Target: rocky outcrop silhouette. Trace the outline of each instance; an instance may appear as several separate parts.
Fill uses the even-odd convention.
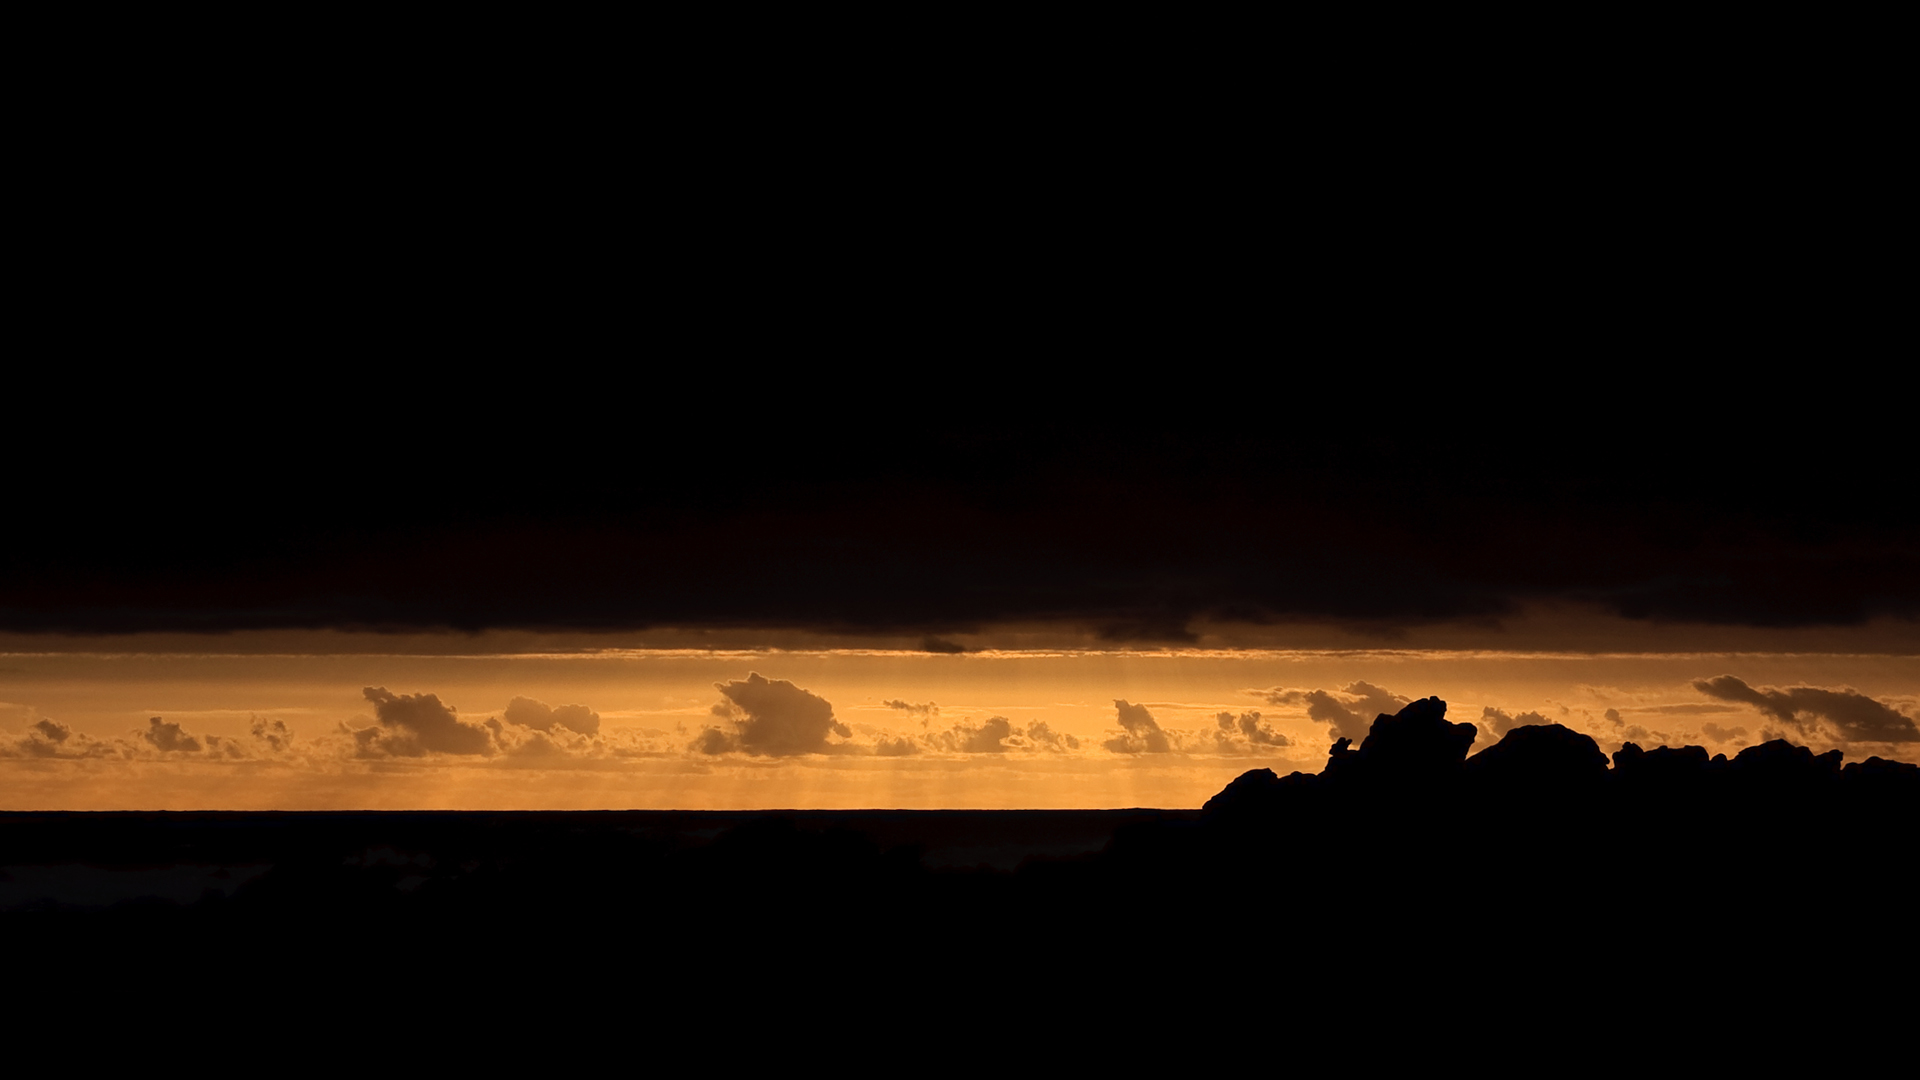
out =
[[[1465,761],[1465,769],[1469,778],[1483,783],[1545,787],[1592,784],[1602,779],[1607,772],[1608,760],[1591,737],[1557,724],[1518,726],[1508,731],[1499,742]]]
[[[1342,738],[1333,748],[1325,774],[1339,782],[1423,784],[1450,780],[1461,766],[1478,732],[1471,723],[1450,723],[1445,720],[1446,703],[1435,696],[1410,703],[1394,715],[1379,714],[1357,751],[1348,749],[1349,740]]]

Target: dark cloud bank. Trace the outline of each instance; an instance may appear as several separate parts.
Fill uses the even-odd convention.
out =
[[[905,646],[952,652],[952,634],[1004,622],[1068,622],[1118,643],[1186,641],[1196,620],[1328,620],[1371,629],[1498,617],[1529,601],[1576,601],[1632,618],[1764,627],[1830,626],[1920,615],[1920,509],[1891,478],[1920,471],[1910,425],[1875,422],[1872,403],[1796,391],[1795,439],[1730,438],[1722,424],[1765,408],[1757,389],[1728,390],[1682,400],[1625,384],[1530,408],[1565,425],[1493,434],[1476,428],[1477,389],[1423,378],[1356,385],[1329,370],[1300,369],[1281,409],[1258,393],[1199,382],[1153,395],[1089,387],[1082,398],[1004,396],[979,387],[944,394],[896,438],[825,418],[814,397],[859,386],[746,385],[713,407],[635,421],[601,402],[570,402],[565,453],[529,452],[518,438],[455,438],[425,402],[396,413],[324,394],[292,406],[313,431],[366,424],[355,438],[229,443],[223,425],[177,421],[156,441],[104,416],[87,428],[98,452],[141,464],[85,476],[86,501],[63,498],[78,476],[54,466],[21,470],[20,506],[64,506],[0,536],[0,629],[30,631],[226,630],[253,627],[491,628],[779,627],[898,634]],[[525,415],[534,402],[463,402],[467,414]]]

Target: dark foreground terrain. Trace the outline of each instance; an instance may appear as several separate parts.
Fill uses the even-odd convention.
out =
[[[508,1022],[618,1018],[684,1034],[729,1032],[752,1045],[859,1031],[896,1049],[914,1031],[1033,1027],[1134,1038],[1173,1026],[1285,1029],[1296,1039],[1390,1015],[1380,1052],[1407,1053],[1525,1018],[1530,1030],[1660,1026],[1826,1025],[1861,1038],[1909,1030],[1914,1019],[1916,824],[1920,824],[1920,768],[1876,759],[1847,765],[1777,741],[1713,759],[1698,747],[1621,750],[1609,763],[1588,737],[1554,725],[1521,728],[1469,759],[1474,727],[1445,721],[1445,703],[1430,698],[1378,719],[1361,747],[1338,744],[1320,775],[1247,772],[1198,811],[681,813],[136,813],[0,815],[0,926],[22,1000],[216,1002],[289,1016],[307,1010],[420,1027]]]

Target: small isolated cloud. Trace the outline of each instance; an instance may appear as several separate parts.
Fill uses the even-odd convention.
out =
[[[138,737],[161,752],[181,752],[200,753],[204,748],[202,743],[184,731],[179,723],[164,721],[159,717],[151,717],[147,729],[138,733]]]
[[[906,713],[911,716],[920,720],[923,724],[939,717],[940,710],[936,703],[930,701],[922,704],[911,703],[900,699],[890,699],[883,702],[885,707]]]
[[[1114,702],[1124,734],[1103,742],[1106,749],[1116,753],[1165,753],[1171,750],[1170,740],[1144,705],[1135,705],[1118,699]]]
[[[929,742],[939,749],[951,752],[971,754],[1004,753],[1008,748],[1005,742],[1013,733],[1012,722],[1005,717],[994,716],[976,726],[963,722],[955,725],[950,730],[929,736]]]
[[[1260,712],[1253,710],[1236,715],[1225,710],[1216,714],[1216,724],[1220,732],[1230,735],[1236,731],[1244,738],[1249,746],[1287,747],[1291,743],[1287,737],[1272,730],[1270,726],[1263,722]]]
[[[584,705],[570,704],[552,708],[544,702],[516,695],[509,704],[504,715],[507,722],[541,731],[550,731],[557,727],[565,728],[589,736],[599,733],[601,719],[598,713]]]
[[[829,737],[851,738],[851,730],[834,718],[831,703],[785,680],[770,680],[751,672],[747,679],[714,684],[724,697],[711,708],[722,724],[706,727],[690,746],[694,751],[711,755],[736,749],[753,755],[784,756],[828,752],[840,744],[829,743]]]
[[[365,687],[362,694],[374,705],[379,726],[351,731],[362,756],[397,756],[416,757],[431,753],[467,755],[489,755],[495,750],[493,734],[486,726],[460,721],[453,707],[444,704],[433,694],[396,695],[381,687]]]
[[[1705,737],[1717,743],[1722,743],[1732,741],[1744,741],[1749,731],[1744,727],[1723,728],[1722,726],[1709,722],[1702,725],[1702,731]]]
[[[1781,688],[1751,686],[1733,675],[1693,681],[1694,689],[1710,697],[1754,705],[1767,716],[1805,736],[1814,733],[1820,720],[1826,720],[1837,732],[1842,741],[1877,742],[1920,742],[1920,729],[1913,720],[1877,700],[1845,688],[1837,690],[1804,686]]]
[[[1478,726],[1495,741],[1516,727],[1544,725],[1551,723],[1546,717],[1536,711],[1523,712],[1515,716],[1495,707],[1489,706],[1484,709]],[[1617,726],[1620,722],[1616,710],[1608,709],[1606,717]]]
[[[1412,700],[1364,681],[1356,681],[1342,690],[1278,688],[1248,691],[1276,705],[1307,705],[1308,718],[1329,724],[1329,738],[1349,738],[1357,743],[1365,739],[1375,718],[1381,714],[1394,715]]]

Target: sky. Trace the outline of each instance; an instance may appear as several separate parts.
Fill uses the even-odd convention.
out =
[[[1664,91],[1579,101],[1494,93],[1458,116],[1354,85],[1274,115],[1142,97],[1132,107],[988,108],[855,97],[829,116],[756,95],[659,113],[633,142],[568,109],[403,110],[209,100],[193,130],[114,98],[53,183],[64,207],[17,298],[33,347],[8,384],[8,480],[0,495],[0,805],[9,808],[1195,806],[1245,768],[1312,769],[1377,711],[1438,694],[1489,743],[1516,723],[1564,722],[1602,744],[1694,742],[1727,754],[1774,736],[1863,757],[1920,758],[1920,465],[1911,395],[1895,383],[1909,304],[1883,267],[1896,177],[1867,112],[1798,95],[1767,109],[1682,111]]]
[[[1431,695],[1480,728],[1476,751],[1522,723],[1565,723],[1603,747],[1697,744],[1727,755],[1773,737],[1862,758],[1920,759],[1920,526],[1910,412],[1834,368],[1789,387],[1734,380],[1712,368],[1628,369],[1568,345],[1547,381],[1326,354],[1294,363],[1110,366],[1101,356],[1045,368],[922,364],[905,377],[808,367],[675,366],[672,380],[608,381],[607,369],[551,365],[492,381],[329,371],[301,392],[224,397],[221,377],[175,370],[61,396],[27,419],[0,575],[0,809],[1195,807],[1247,768],[1317,771],[1336,737],[1362,738],[1373,715]]]

